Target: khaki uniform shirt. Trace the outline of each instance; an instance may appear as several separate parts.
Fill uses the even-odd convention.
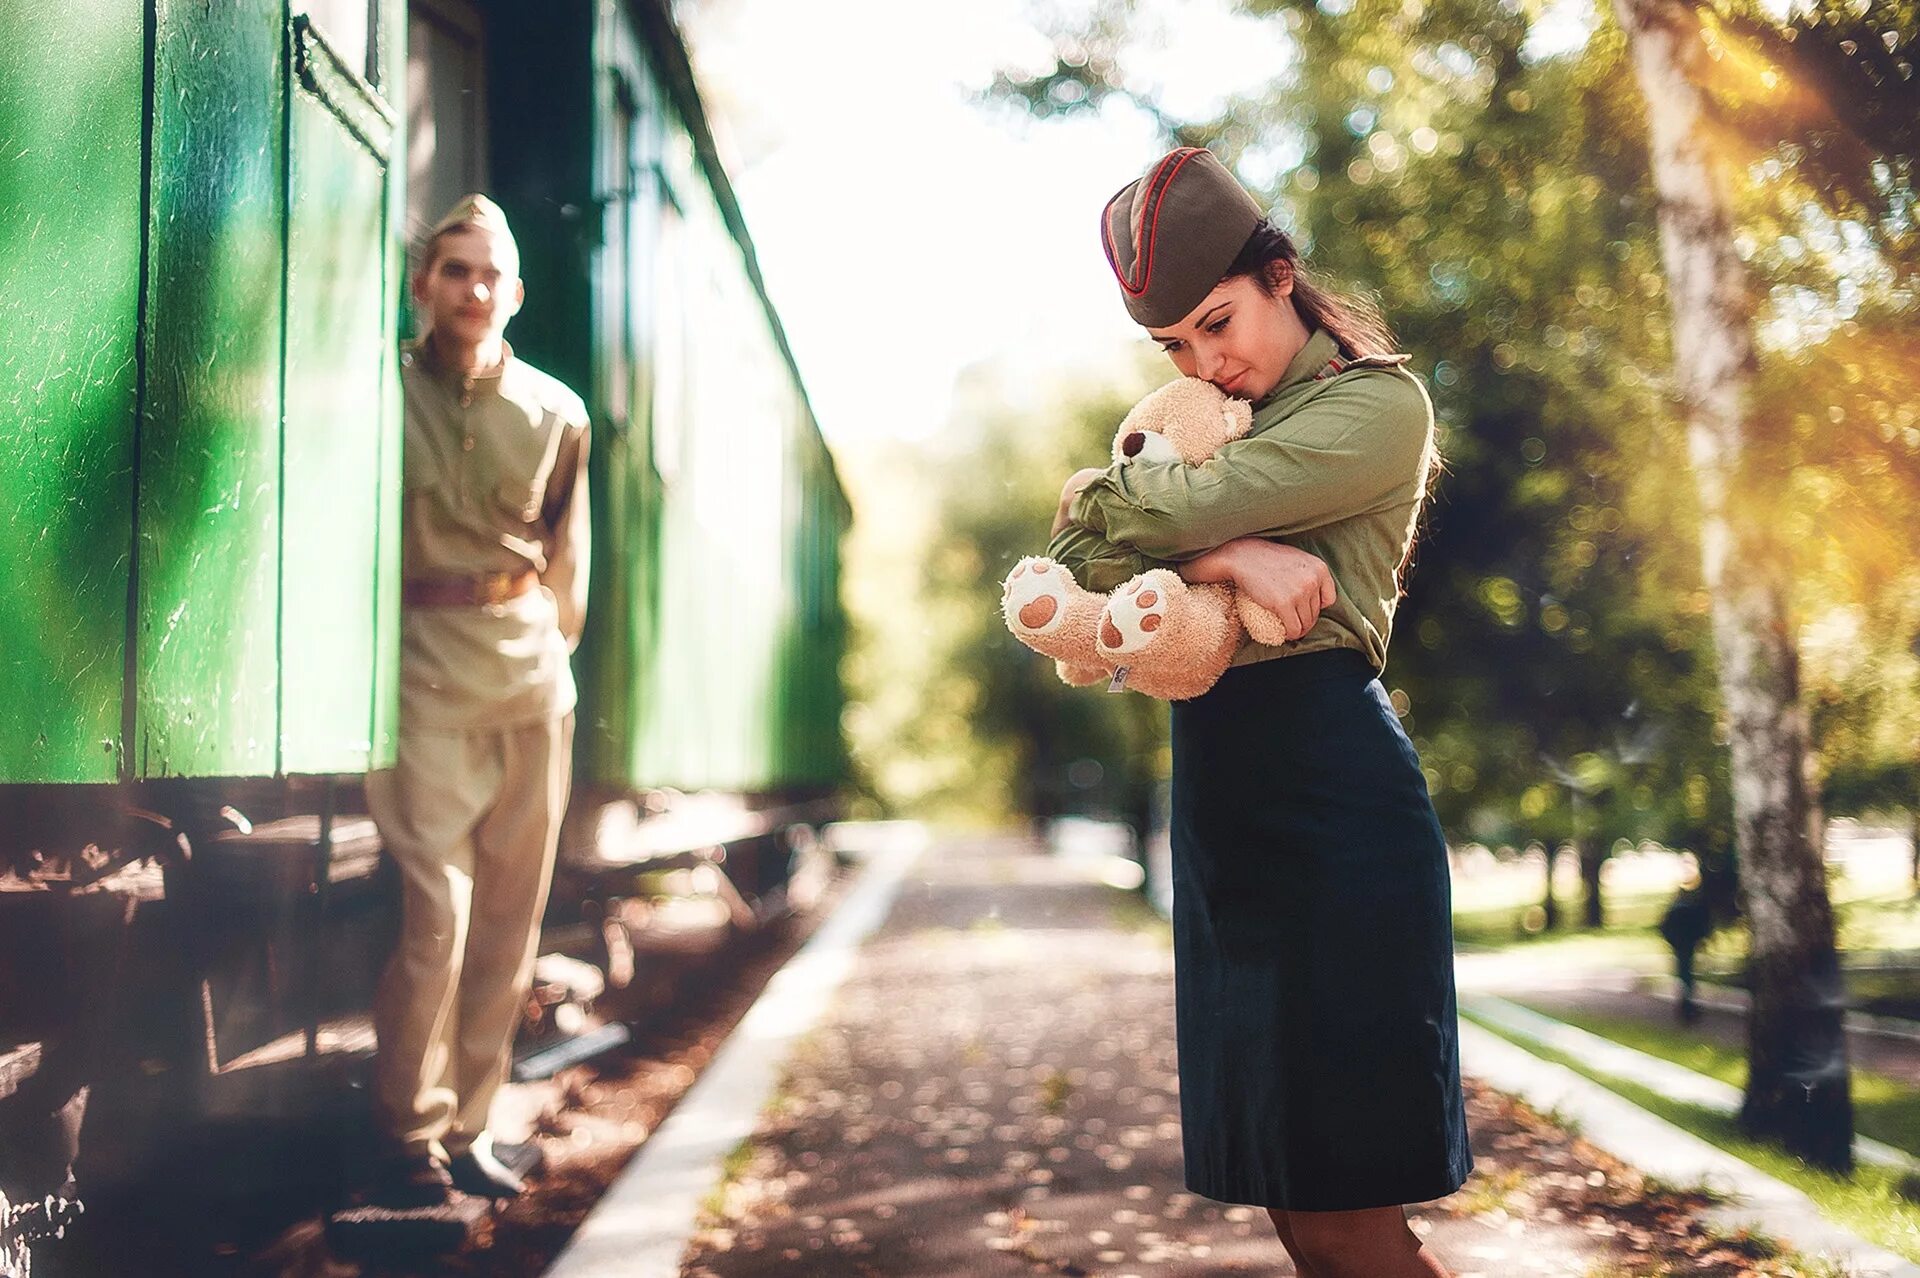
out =
[[[1305,636],[1279,647],[1244,641],[1234,665],[1337,647],[1355,648],[1382,671],[1400,589],[1400,570],[1411,543],[1435,453],[1432,403],[1418,379],[1399,366],[1405,356],[1347,362],[1330,334],[1316,329],[1271,394],[1255,404],[1252,430],[1200,465],[1133,460],[1112,466],[1084,489],[1069,507],[1070,520],[1047,550],[1089,589],[1105,592],[1146,569],[1186,561],[1237,537],[1258,536],[1291,544],[1325,560],[1338,592]]]
[[[540,586],[503,604],[402,607],[402,728],[442,730],[519,726],[566,714],[576,703],[569,655],[578,641],[585,612],[590,538],[587,483],[588,421],[582,400],[556,380],[507,353],[499,370],[470,376],[438,366],[430,346],[423,340],[407,343],[402,354],[405,425],[402,575],[409,580],[537,571]]]

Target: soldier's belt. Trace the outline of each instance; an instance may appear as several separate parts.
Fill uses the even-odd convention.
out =
[[[503,571],[467,577],[443,577],[412,579],[403,582],[402,597],[404,605],[416,607],[446,607],[496,605],[528,593],[538,582],[538,574],[530,568],[517,573]]]

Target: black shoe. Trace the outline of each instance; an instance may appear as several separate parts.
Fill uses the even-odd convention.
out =
[[[394,1208],[413,1208],[438,1206],[447,1203],[454,1187],[454,1181],[447,1169],[429,1155],[396,1155],[384,1161],[377,1171],[375,1180],[369,1192],[369,1201],[379,1206]]]
[[[510,1198],[525,1192],[525,1183],[517,1173],[484,1147],[476,1146],[453,1157],[450,1164],[452,1186],[465,1193],[496,1198]]]

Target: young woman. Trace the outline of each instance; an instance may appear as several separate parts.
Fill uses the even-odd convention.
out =
[[[1107,205],[1102,235],[1129,312],[1169,354],[1176,368],[1253,403],[1254,429],[1200,466],[1139,463],[1076,473],[1065,487],[1050,554],[1099,591],[1158,563],[1174,563],[1189,581],[1233,580],[1292,623],[1282,646],[1248,645],[1208,694],[1172,705],[1174,926],[1178,1047],[1186,1182],[1214,1200],[1264,1206],[1304,1278],[1426,1278],[1447,1273],[1407,1226],[1405,1208],[1458,1190],[1473,1167],[1460,1088],[1447,852],[1416,754],[1379,680],[1419,513],[1437,462],[1431,405],[1372,309],[1312,286],[1294,246],[1210,153],[1185,147],[1168,155]]]

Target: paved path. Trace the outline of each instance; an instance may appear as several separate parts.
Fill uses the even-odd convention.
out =
[[[760,1275],[1192,1275],[1293,1272],[1262,1211],[1207,1201],[1182,1188],[1173,1055],[1171,961],[1165,928],[1130,895],[1100,884],[1097,863],[1059,861],[1019,842],[942,845],[924,856],[819,1028],[803,1040],[753,1141],[741,1150],[682,1266],[685,1278],[756,1278]],[[1695,1231],[1685,1195],[1657,1191],[1629,1169],[1488,1088],[1469,1082],[1470,1124],[1478,1169],[1466,1188],[1446,1200],[1411,1207],[1412,1225],[1459,1278],[1583,1275],[1603,1259],[1671,1258]],[[1733,1274],[1704,1251],[1687,1251],[1680,1273]]]

